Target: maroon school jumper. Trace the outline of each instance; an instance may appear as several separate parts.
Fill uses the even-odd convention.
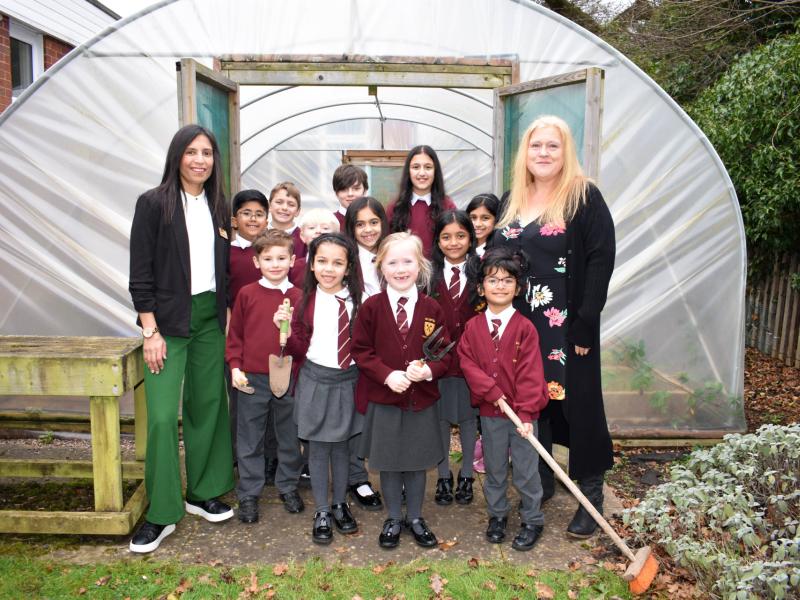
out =
[[[258,281],[261,277],[260,269],[256,266],[253,259],[255,255],[252,246],[243,249],[231,244],[229,256],[229,281],[230,307],[234,306],[236,298],[240,290],[246,285]]]
[[[354,326],[351,353],[360,371],[356,392],[356,408],[362,415],[366,413],[368,402],[395,405],[404,410],[420,411],[433,405],[440,397],[436,380],[445,375],[450,366],[451,352],[441,360],[428,363],[433,376],[432,381],[413,382],[404,394],[395,393],[384,383],[389,374],[396,370],[405,371],[410,362],[423,357],[422,345],[426,338],[438,327],[446,323],[442,309],[436,301],[420,292],[414,310],[407,335],[404,340],[400,335],[392,308],[386,290],[365,300],[359,311]],[[442,333],[443,344],[449,343],[449,333],[445,327]]]
[[[307,262],[307,257],[297,258],[296,256],[294,264],[291,268],[288,277],[291,284],[302,289],[304,281]]]
[[[418,201],[411,206],[409,217],[408,230],[422,239],[425,257],[430,258],[432,254],[433,244],[433,222],[431,216],[431,210],[429,205],[422,201]],[[442,211],[449,210],[456,210],[456,206],[449,196],[444,196],[442,204]],[[392,217],[397,201],[395,200],[386,208],[387,220],[391,226]]]
[[[307,252],[307,247],[305,243],[300,236],[301,230],[300,226],[296,226],[290,235],[293,240],[293,246],[294,254],[296,258],[301,258],[306,256]]]
[[[454,303],[448,289],[449,276],[445,272],[445,277],[438,285],[436,299],[442,308],[451,340],[459,341],[462,335],[467,322],[478,314],[469,301],[469,284],[465,285],[457,301]],[[454,354],[450,368],[445,377],[463,377],[463,373],[460,367],[460,362],[455,349],[450,351]]]
[[[345,215],[341,213],[338,210],[333,213],[338,222],[339,222],[340,230],[338,230],[342,233],[345,233]]]
[[[500,338],[499,351],[495,349],[485,315],[471,320],[467,323],[458,347],[458,354],[463,372],[471,391],[473,406],[479,407],[481,417],[506,417],[493,403],[504,395],[508,404],[525,424],[537,420],[540,412],[547,404],[548,398],[537,332],[532,323],[515,310]]]
[[[302,294],[301,289],[294,287],[289,288],[285,294],[276,289],[269,289],[256,282],[242,288],[232,311],[226,345],[226,359],[231,369],[238,368],[247,373],[267,374],[269,370],[269,354],[278,355],[280,351],[279,332],[273,321],[273,316],[285,298],[289,298],[293,307],[299,304]]]

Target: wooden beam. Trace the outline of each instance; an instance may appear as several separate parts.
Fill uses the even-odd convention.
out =
[[[119,404],[116,398],[99,396],[90,398],[90,407],[92,436],[93,476],[95,507],[95,511],[119,511],[123,508],[121,457],[119,430]]]
[[[70,478],[93,479],[93,465],[91,461],[85,460],[22,459],[0,459],[0,477],[36,478],[41,477]],[[122,473],[122,480],[144,479],[144,464],[140,462],[125,461],[121,463]]]

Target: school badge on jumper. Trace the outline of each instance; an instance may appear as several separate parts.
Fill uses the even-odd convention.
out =
[[[424,323],[423,332],[424,330],[424,337],[429,337],[434,331],[436,327],[436,323],[434,319],[430,318],[425,318]]]

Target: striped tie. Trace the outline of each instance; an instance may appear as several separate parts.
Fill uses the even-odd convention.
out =
[[[400,297],[398,300],[396,312],[396,318],[397,324],[401,337],[405,337],[408,333],[409,327],[406,311],[404,307],[409,297]]]
[[[457,301],[460,295],[460,271],[459,267],[451,267],[452,273],[448,288],[451,297],[454,303]]]
[[[494,344],[496,350],[499,350],[500,338],[499,330],[502,322],[501,319],[491,319],[492,324],[493,328],[491,332],[491,337]]]
[[[351,340],[349,328],[350,321],[346,305],[345,299],[337,296],[335,297],[339,304],[338,325],[338,364],[341,369],[346,369],[350,366],[351,358],[350,350],[351,344]]]

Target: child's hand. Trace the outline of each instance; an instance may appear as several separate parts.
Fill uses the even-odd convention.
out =
[[[426,364],[419,361],[414,361],[409,364],[405,373],[408,379],[413,382],[417,382],[424,381],[432,377],[432,373],[430,367]]]
[[[397,370],[390,373],[388,377],[386,378],[385,383],[392,391],[399,394],[404,392],[411,386],[411,382],[403,371]]]
[[[517,428],[517,431],[520,436],[526,438],[533,433],[533,423],[523,423],[523,428]]]
[[[231,381],[233,386],[237,388],[247,387],[249,384],[246,374],[239,369],[234,367],[231,372]]]
[[[284,305],[280,305],[276,311],[273,317],[273,322],[278,329],[280,329],[281,321],[291,321],[292,312],[292,308],[287,309]],[[288,335],[291,336],[291,329],[290,327]]]

